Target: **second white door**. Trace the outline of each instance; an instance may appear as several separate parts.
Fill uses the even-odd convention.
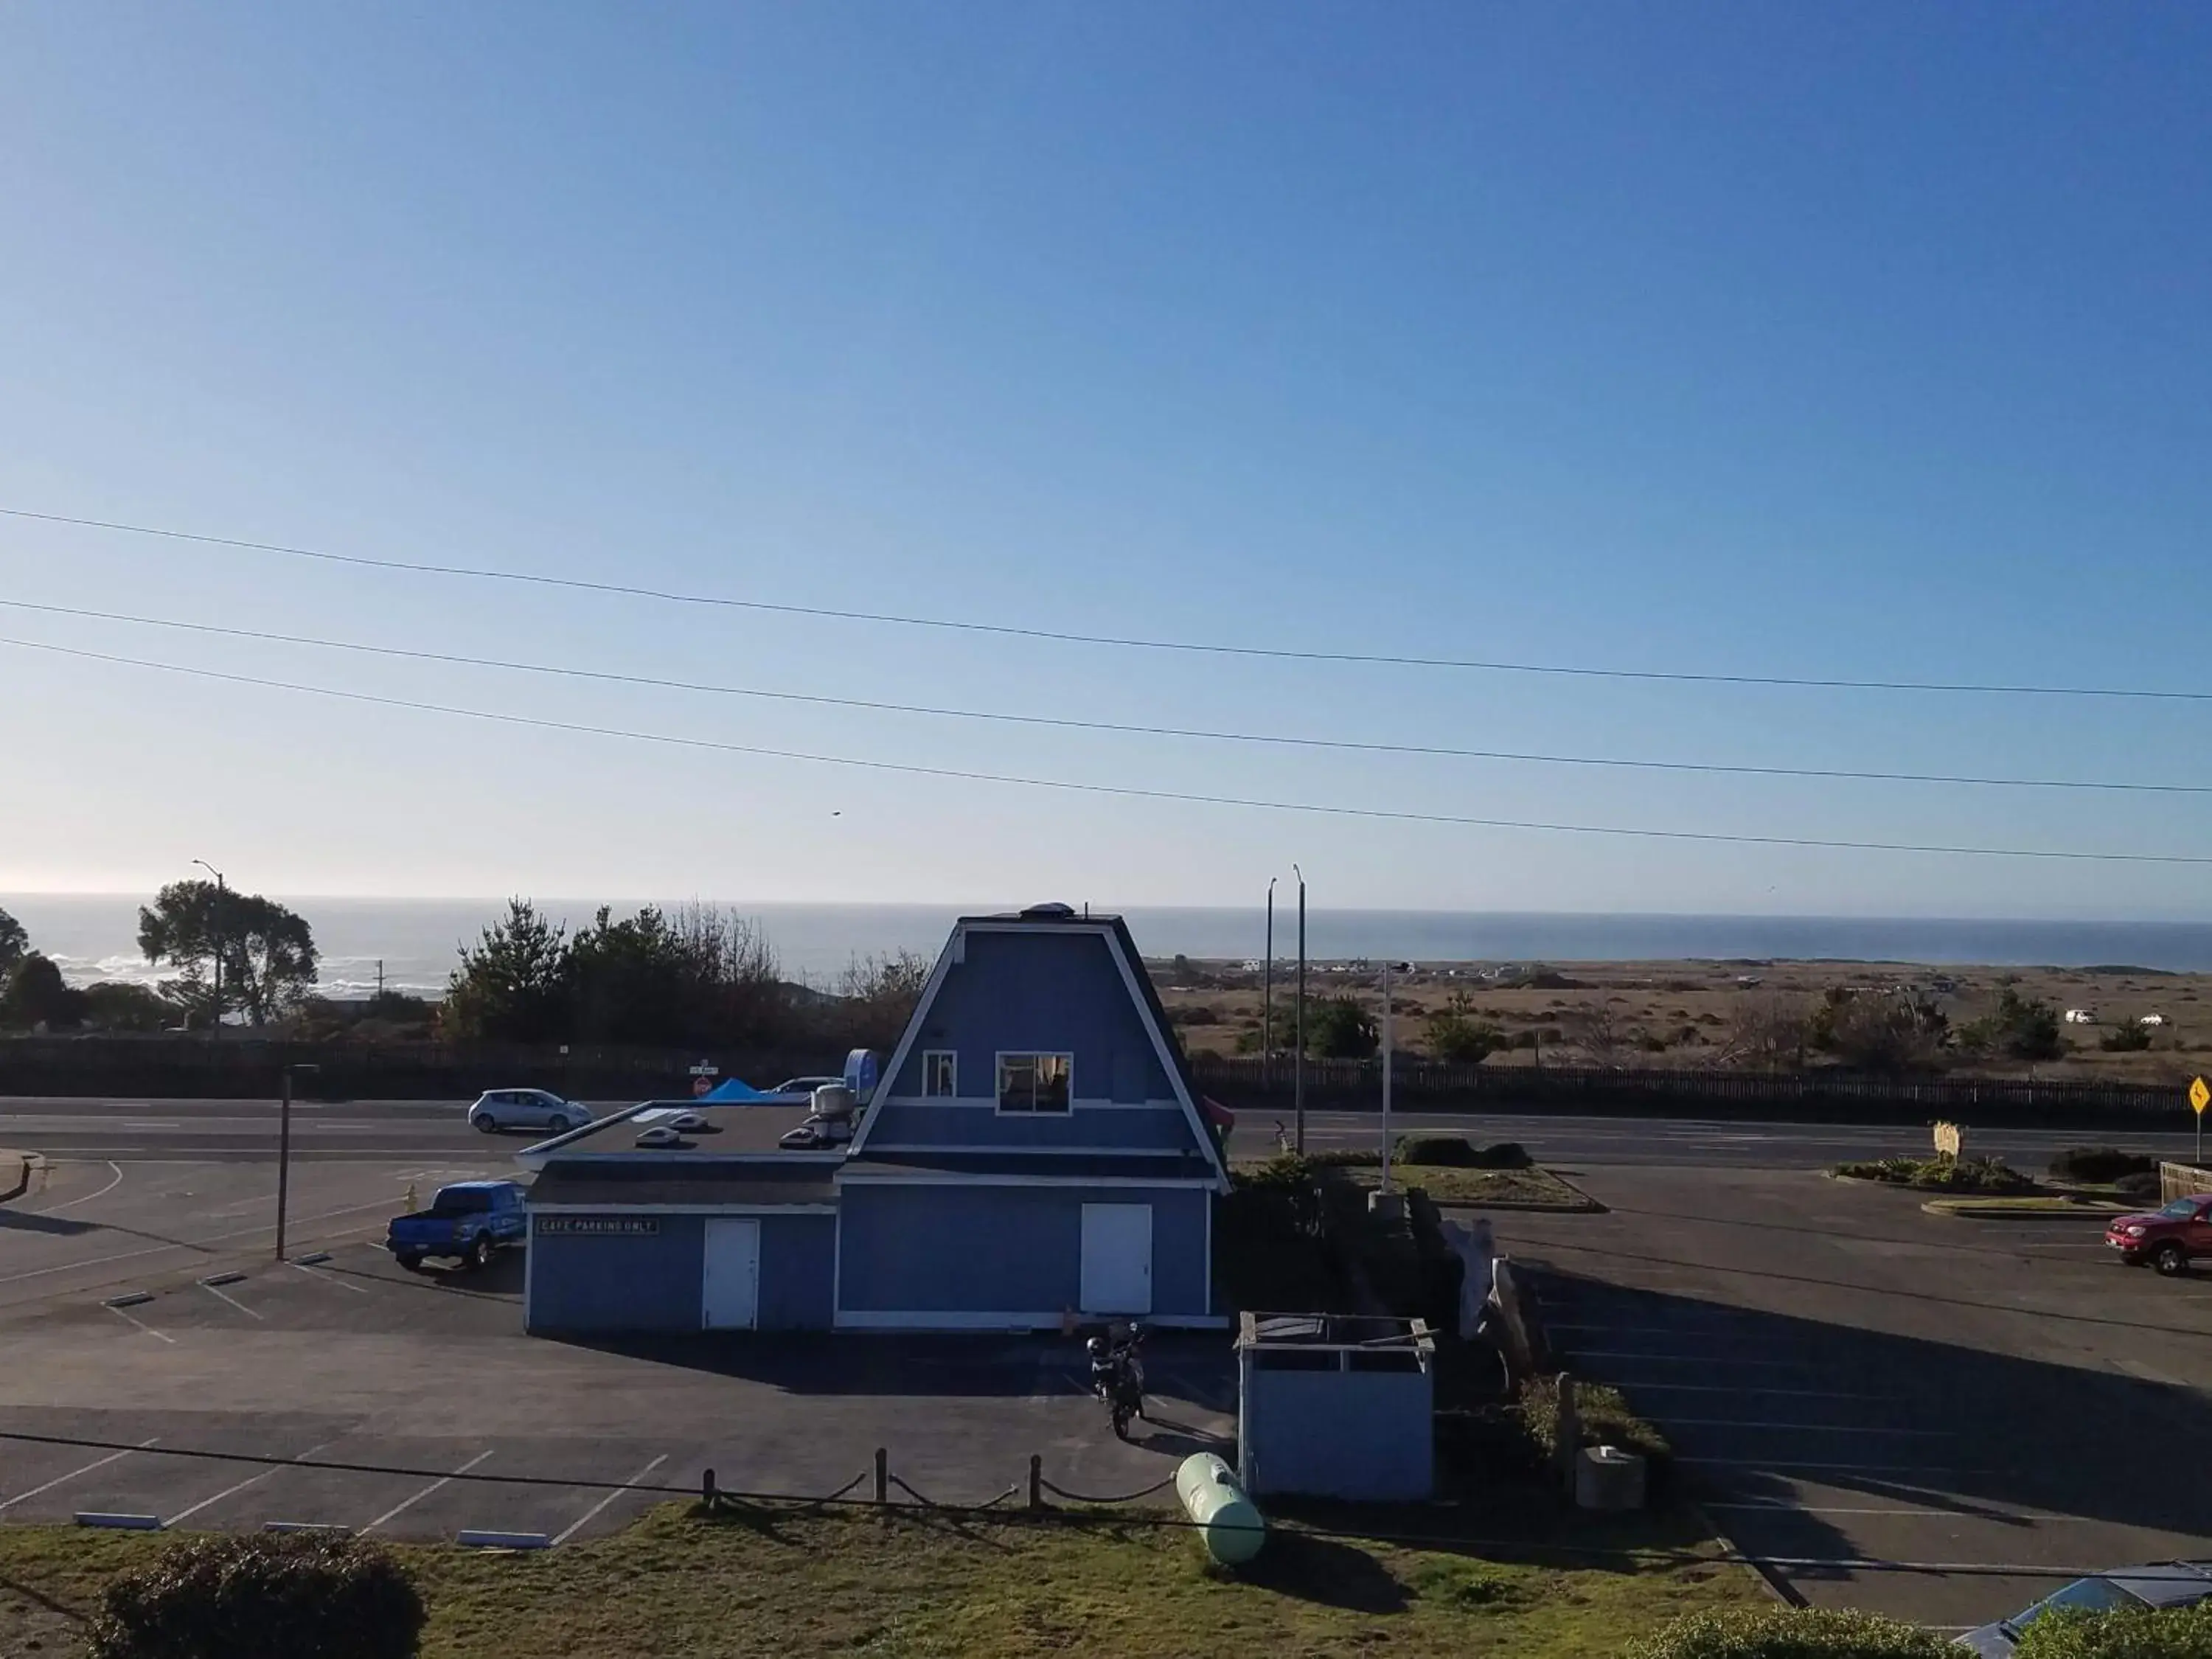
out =
[[[1082,1208],[1080,1291],[1081,1310],[1088,1314],[1147,1315],[1152,1309],[1152,1208],[1147,1204],[1085,1204]]]
[[[752,1329],[757,1323],[759,1266],[759,1224],[757,1218],[708,1218],[705,1223],[702,1324],[707,1329]]]

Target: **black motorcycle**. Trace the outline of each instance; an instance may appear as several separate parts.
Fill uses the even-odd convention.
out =
[[[1126,1335],[1116,1342],[1105,1336],[1093,1336],[1087,1344],[1093,1393],[1109,1409],[1115,1434],[1127,1441],[1131,1419],[1145,1418],[1145,1375],[1140,1352],[1145,1333],[1141,1326],[1132,1326]]]

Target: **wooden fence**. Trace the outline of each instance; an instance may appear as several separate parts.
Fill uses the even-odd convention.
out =
[[[2179,1088],[2089,1080],[1862,1074],[1820,1068],[1784,1073],[1579,1067],[1490,1067],[1477,1064],[1401,1060],[1394,1068],[1394,1102],[1407,1109],[1447,1106],[1457,1109],[1522,1108],[1577,1114],[1669,1115],[1844,1121],[1924,1121],[1942,1117],[1968,1123],[2029,1122],[2168,1126],[2187,1110]],[[1289,1060],[1278,1058],[1266,1073],[1259,1058],[1198,1055],[1192,1066],[1200,1087],[1232,1108],[1285,1109],[1292,1103],[1292,1069]],[[1308,1060],[1304,1079],[1306,1104],[1332,1109],[1371,1109],[1380,1106],[1380,1060]]]
[[[2160,1165],[2161,1203],[2178,1198],[2212,1193],[2212,1170],[2178,1163],[2164,1162]]]

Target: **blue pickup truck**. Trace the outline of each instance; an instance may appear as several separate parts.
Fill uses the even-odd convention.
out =
[[[440,1188],[428,1208],[395,1218],[389,1224],[387,1248],[401,1267],[414,1270],[427,1257],[451,1258],[473,1267],[487,1266],[498,1249],[526,1241],[529,1227],[522,1187],[514,1182],[493,1180],[458,1182]]]

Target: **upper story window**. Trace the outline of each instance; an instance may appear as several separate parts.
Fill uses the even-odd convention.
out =
[[[950,1097],[957,1095],[957,1054],[952,1050],[928,1050],[922,1054],[922,1092],[925,1097]]]
[[[998,1109],[1002,1113],[1066,1114],[1071,1109],[1073,1056],[1068,1053],[1052,1054],[1000,1054],[997,1061]]]

